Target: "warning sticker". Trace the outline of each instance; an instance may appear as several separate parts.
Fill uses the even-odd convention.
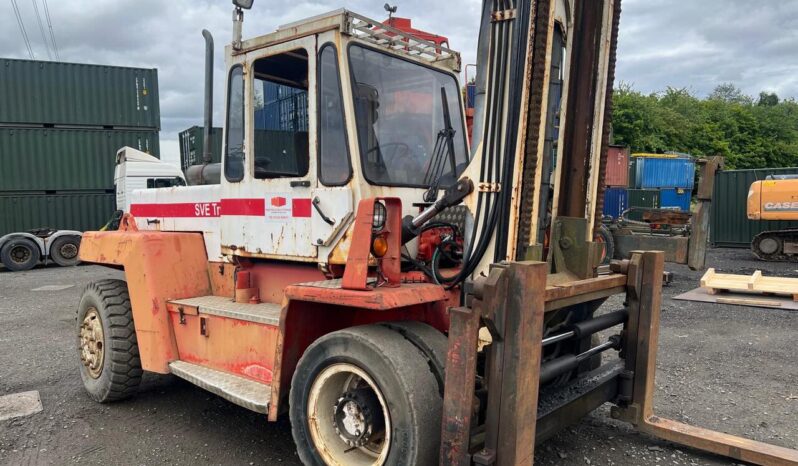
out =
[[[291,194],[283,193],[267,195],[265,206],[265,217],[267,221],[278,222],[284,222],[290,220],[292,216],[292,208],[293,200]]]

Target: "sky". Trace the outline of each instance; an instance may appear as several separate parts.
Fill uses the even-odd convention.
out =
[[[705,96],[719,83],[732,82],[748,94],[756,96],[761,91],[776,92],[781,98],[798,98],[798,0],[623,0],[616,79],[646,93],[661,91],[668,87],[687,88],[696,95]],[[215,36],[214,123],[221,127],[223,109],[224,47],[232,38],[231,3],[225,0],[49,0],[48,5],[57,46],[62,61],[153,68],[158,68],[161,112],[161,154],[164,161],[179,161],[177,134],[190,126],[202,125],[204,48],[201,30],[207,28]],[[452,1],[392,0],[400,8],[396,15],[412,18],[414,27],[449,37],[452,48],[461,52],[464,63],[474,63],[481,2],[476,0]],[[253,9],[245,13],[244,38],[270,33],[279,25],[343,7],[376,19],[385,19],[384,1],[298,0],[255,0]],[[0,5],[0,57],[29,58],[12,6],[16,1],[36,59],[49,59],[33,5],[37,1],[46,36],[43,0],[4,0]]]

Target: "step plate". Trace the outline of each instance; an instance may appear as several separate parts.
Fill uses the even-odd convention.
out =
[[[271,395],[271,386],[257,382],[235,375],[183,361],[172,361],[169,366],[173,374],[229,401],[243,407],[262,414],[267,414],[269,402]]]
[[[280,304],[268,303],[251,304],[245,303],[237,303],[233,301],[228,297],[218,296],[205,296],[199,297],[173,300],[169,302],[178,305],[197,307],[199,314],[212,315],[277,326],[280,320],[281,308]]]

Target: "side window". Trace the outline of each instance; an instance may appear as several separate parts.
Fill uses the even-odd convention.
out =
[[[185,186],[185,182],[181,178],[177,177],[171,178],[147,178],[147,189],[158,188],[165,188],[179,186]]]
[[[308,54],[303,48],[281,54],[260,59],[253,63],[254,77],[254,178],[264,179],[284,177],[302,177],[308,173],[309,157],[308,113]]]
[[[318,137],[319,143],[319,176],[322,183],[328,186],[344,185],[351,178],[351,168],[346,137],[346,129],[344,119],[343,100],[341,94],[340,76],[338,71],[337,56],[334,44],[324,44],[319,55],[319,132]]]
[[[237,182],[242,180],[244,175],[244,88],[243,69],[241,65],[236,65],[231,69],[228,81],[227,112],[224,170],[226,179],[231,182]]]

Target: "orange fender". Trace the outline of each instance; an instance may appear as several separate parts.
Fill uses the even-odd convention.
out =
[[[137,231],[132,228],[126,231],[86,232],[81,239],[80,259],[84,262],[114,266],[120,266],[124,269],[130,297],[142,368],[156,373],[170,373],[168,363],[178,358],[178,351],[166,304],[167,300],[209,295],[211,291],[205,245],[201,234],[151,231]]]

